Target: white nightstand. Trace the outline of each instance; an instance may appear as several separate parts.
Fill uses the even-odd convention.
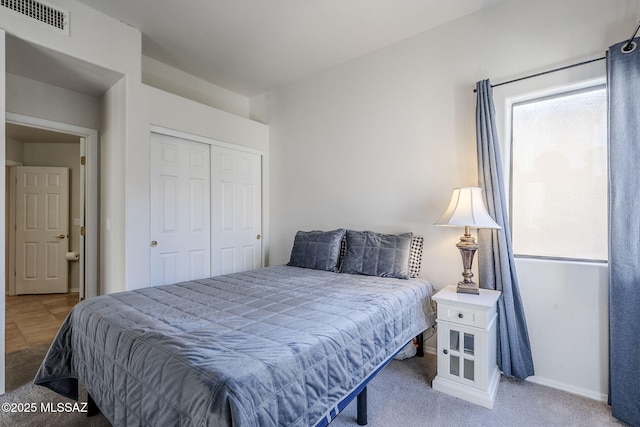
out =
[[[491,409],[493,405],[500,377],[496,362],[497,343],[496,339],[497,305],[501,292],[497,291],[481,289],[479,295],[456,293],[456,286],[448,286],[437,293],[433,298],[437,303],[438,341],[438,372],[432,383],[434,389]]]

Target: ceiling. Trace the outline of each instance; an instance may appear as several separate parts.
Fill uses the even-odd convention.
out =
[[[143,54],[224,88],[249,97],[295,82],[305,77],[497,3],[502,0],[239,0],[78,0],[83,3],[140,30],[143,35]]]

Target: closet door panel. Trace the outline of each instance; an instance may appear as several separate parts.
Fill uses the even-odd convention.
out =
[[[217,146],[212,146],[211,156],[212,174],[212,275],[225,274],[249,270],[261,267],[262,252],[261,237],[261,155]]]
[[[210,220],[211,216],[210,183],[210,145],[156,133],[151,133],[151,210],[150,275],[151,285],[168,284],[211,276],[210,258],[211,238]]]

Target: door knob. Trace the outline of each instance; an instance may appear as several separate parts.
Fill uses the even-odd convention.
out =
[[[261,239],[261,235],[259,233],[256,237],[257,240],[260,240]]]
[[[58,239],[64,239],[66,236],[63,234],[61,234],[55,237]]]
[[[152,247],[156,247],[158,243],[156,242],[158,241],[153,240],[152,242],[151,240],[150,246]]]

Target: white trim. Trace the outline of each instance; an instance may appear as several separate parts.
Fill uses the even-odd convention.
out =
[[[86,261],[86,253],[85,246],[87,242],[86,236],[79,232],[79,243],[78,250],[80,255],[79,259],[84,260],[78,263],[79,270],[78,275],[79,279],[78,284],[78,288],[74,291],[70,289],[70,292],[78,292],[80,300],[86,299],[87,290],[85,281]],[[80,165],[80,181],[79,185],[80,199],[80,207],[79,214],[80,224],[86,225],[86,208],[87,190],[86,179],[87,181],[86,165]],[[80,158],[84,156],[86,161],[87,141],[87,137],[80,137]]]
[[[5,58],[6,48],[6,35],[4,29],[0,29],[0,130],[0,164],[5,163],[6,157],[6,126],[4,121],[6,114],[6,62]],[[0,315],[0,395],[5,394],[5,376],[6,372],[5,363],[5,331],[6,283],[4,283],[5,271],[5,266],[4,262],[0,264],[0,277],[3,283],[0,286],[0,304],[2,308]],[[6,235],[5,229],[6,221],[5,215],[6,203],[6,174],[3,173],[0,177],[0,199],[4,209],[0,209],[0,222],[3,226],[0,229],[0,240],[2,243],[0,246],[0,259],[6,259],[5,249]]]
[[[567,392],[573,394],[578,395],[589,398],[593,400],[604,402],[608,402],[608,396],[605,394],[599,393],[583,388],[573,386],[569,384],[549,379],[536,376],[527,377],[526,381],[540,385]]]
[[[193,141],[218,146],[235,150],[247,152],[263,156],[264,152],[261,150],[255,149],[241,145],[222,141],[185,132],[154,125],[150,125],[150,132]]]
[[[99,197],[98,174],[98,134],[96,130],[58,122],[7,112],[5,118],[6,123],[10,123],[42,129],[66,133],[81,137],[81,154],[83,151],[86,158],[85,172],[86,176],[85,203],[81,207],[81,218],[84,214],[85,220],[84,224],[86,232],[84,247],[80,247],[80,256],[84,261],[85,274],[81,275],[79,287],[85,289],[84,296],[88,298],[98,295],[98,205]]]
[[[20,163],[16,164],[10,165],[9,174],[9,178],[10,182],[5,187],[8,192],[7,196],[4,201],[9,200],[9,209],[5,206],[6,215],[5,222],[9,227],[7,236],[9,251],[5,255],[8,261],[6,265],[9,266],[9,271],[7,275],[5,271],[5,274],[8,278],[6,285],[7,294],[11,296],[16,295],[15,284],[15,274],[11,274],[15,271],[15,205],[15,191],[16,187],[15,180],[16,179],[14,166],[22,166],[22,163],[8,160],[5,163]],[[6,170],[9,165],[4,167]]]
[[[548,387],[569,393],[589,398],[593,400],[604,402],[608,402],[608,396],[605,394],[599,393],[583,388],[573,386],[569,384],[537,376],[527,377],[526,381],[536,384]],[[437,357],[437,348],[430,346],[424,346],[424,352]]]

